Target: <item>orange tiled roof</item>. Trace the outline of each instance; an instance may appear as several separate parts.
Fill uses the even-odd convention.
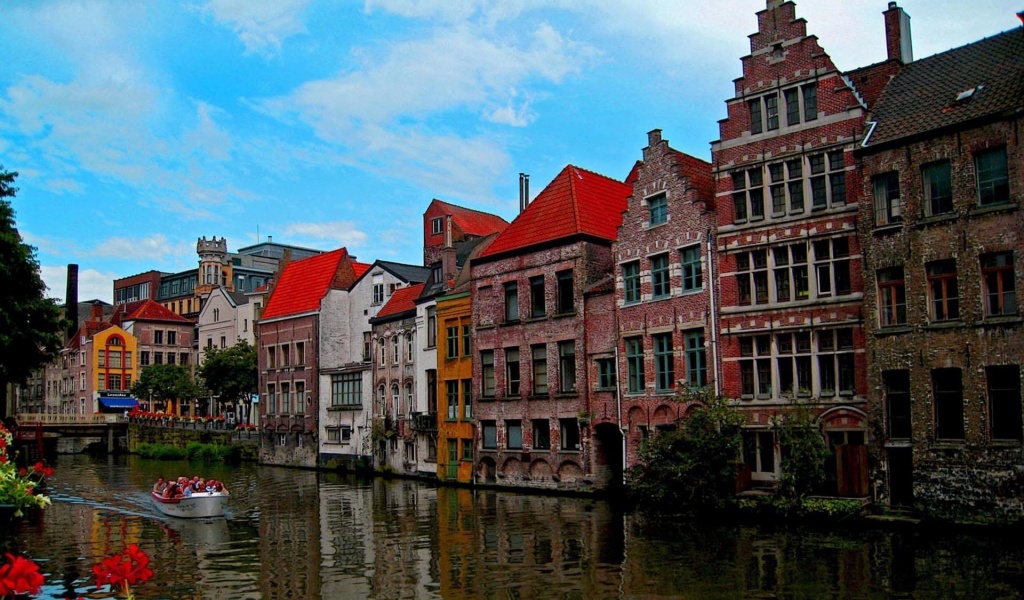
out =
[[[321,300],[332,286],[340,264],[349,257],[345,247],[337,250],[317,255],[287,264],[272,292],[262,316],[262,320],[315,311],[319,309]]]
[[[415,310],[414,300],[419,297],[425,285],[424,283],[414,285],[397,289],[392,295],[388,302],[381,309],[375,318],[378,319],[410,311]]]
[[[578,235],[588,235],[614,242],[632,188],[624,183],[572,165],[567,165],[521,214],[508,226],[480,256],[486,257],[524,249],[528,247]]]
[[[445,214],[450,214],[453,221],[464,233],[477,236],[483,236],[502,231],[510,224],[499,216],[447,203],[436,199],[438,206],[443,207]]]
[[[156,321],[190,323],[188,319],[184,318],[151,299],[146,299],[115,306],[110,321],[118,326],[127,321]]]
[[[361,278],[370,268],[372,265],[370,264],[352,261],[351,264],[353,268],[354,272],[354,279],[357,280]]]

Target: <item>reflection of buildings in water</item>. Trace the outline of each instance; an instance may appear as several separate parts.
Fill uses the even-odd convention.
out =
[[[365,565],[373,564],[373,489],[358,485],[353,476],[339,483],[335,476],[327,475],[319,490],[321,577],[321,598],[365,598],[371,595],[370,575]]]
[[[258,482],[260,515],[259,522],[259,584],[260,596],[265,599],[282,598],[320,598],[321,561],[319,492],[316,472],[287,469],[263,469]]]
[[[213,600],[228,598],[235,600],[246,600],[259,598],[258,587],[258,569],[231,568],[233,557],[224,552],[225,545],[230,542],[230,525],[226,518],[202,519],[183,519],[170,518],[161,523],[165,532],[175,545],[180,545],[193,550],[196,557],[196,569],[191,579],[194,583],[195,597]]]
[[[372,597],[391,598],[407,593],[409,589],[426,590],[435,589],[438,577],[436,561],[432,551],[436,546],[436,532],[429,527],[421,527],[425,523],[431,523],[436,504],[436,491],[418,482],[406,480],[384,480],[378,479],[373,482],[373,521],[368,524],[372,527],[373,571],[370,582]]]

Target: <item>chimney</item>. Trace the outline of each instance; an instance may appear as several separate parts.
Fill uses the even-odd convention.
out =
[[[67,276],[65,300],[65,317],[68,321],[67,339],[70,339],[76,332],[79,324],[78,305],[78,295],[79,265],[75,264],[69,264],[67,270]]]
[[[98,299],[91,304],[91,310],[90,321],[98,323],[102,321],[103,317],[103,308],[102,304]]]
[[[520,213],[522,213],[527,207],[529,203],[529,175],[521,172],[519,175]]]
[[[887,54],[889,60],[896,59],[905,64],[913,62],[910,22],[910,16],[893,1],[889,1],[887,10],[883,12],[885,27]]]
[[[648,146],[652,147],[662,141],[662,129],[655,129],[648,132]]]
[[[268,238],[267,241],[268,243],[272,243],[273,242],[273,238],[272,235],[268,235],[267,238]]]
[[[452,217],[450,214],[445,216],[445,238],[444,247],[449,248],[453,247]]]

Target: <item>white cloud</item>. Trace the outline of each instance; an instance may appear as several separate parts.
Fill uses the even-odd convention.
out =
[[[246,54],[256,54],[271,56],[279,52],[283,41],[292,36],[306,33],[303,17],[310,0],[212,0],[203,7],[203,11],[211,15],[218,24],[229,27],[236,33],[246,49]]]
[[[92,269],[80,269],[79,274],[78,297],[79,301],[98,299],[110,303],[112,299],[113,280],[120,276],[109,272],[105,273]],[[58,299],[61,303],[65,302],[67,275],[67,266],[52,266],[42,265],[41,270],[41,275],[48,288],[47,296]]]
[[[337,247],[355,248],[364,245],[367,239],[366,233],[360,230],[353,221],[335,221],[328,222],[293,223],[285,227],[285,235],[314,240],[318,242],[327,242]]]
[[[158,233],[147,237],[135,238],[117,236],[108,238],[97,245],[90,255],[95,257],[128,259],[133,260],[158,260],[163,261],[183,256],[194,255],[195,250],[193,246],[184,242],[172,242],[163,234]]]

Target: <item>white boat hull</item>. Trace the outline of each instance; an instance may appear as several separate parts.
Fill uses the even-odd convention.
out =
[[[230,496],[227,492],[215,493],[197,492],[191,496],[171,499],[165,498],[155,493],[151,493],[156,508],[165,515],[182,518],[206,518],[223,516]]]

